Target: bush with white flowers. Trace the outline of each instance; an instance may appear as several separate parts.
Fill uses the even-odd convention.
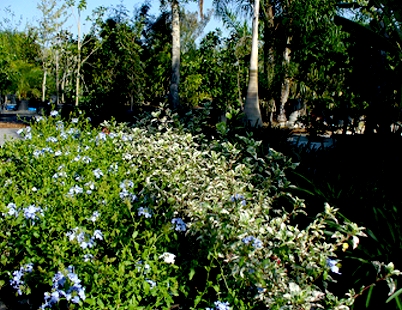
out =
[[[335,297],[326,287],[335,274],[341,274],[336,254],[345,242],[357,247],[359,236],[364,236],[363,229],[352,223],[337,223],[336,210],[327,205],[312,223],[300,229],[297,224],[297,214],[306,212],[304,202],[290,194],[286,171],[295,165],[272,149],[266,157],[257,156],[259,143],[248,137],[238,137],[237,144],[221,141],[209,142],[187,132],[175,119],[156,113],[132,127],[110,123],[103,123],[104,130],[92,128],[83,117],[62,121],[55,112],[47,118],[41,117],[29,127],[20,131],[21,140],[7,143],[0,151],[0,296],[11,309],[113,309],[169,309],[175,307],[186,309],[314,309],[348,309],[358,294],[351,291],[345,296]],[[380,262],[378,273],[390,283],[400,272]]]

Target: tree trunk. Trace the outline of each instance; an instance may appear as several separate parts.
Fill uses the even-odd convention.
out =
[[[59,70],[59,49],[58,51],[59,46],[58,46],[55,52],[55,70],[56,94],[56,104],[58,105],[60,102],[59,98],[60,96],[59,91],[60,93],[60,87]]]
[[[42,84],[42,102],[44,102],[45,101],[46,89],[47,71],[45,67],[43,68],[44,70]]]
[[[275,52],[272,40],[274,36],[275,26],[274,15],[275,17],[274,6],[272,1],[267,1],[265,5],[263,10],[264,16],[264,33],[263,31],[264,39],[264,73],[266,77],[267,81],[267,92],[264,99],[268,101],[266,109],[270,125],[272,126],[273,122],[273,116],[276,109],[276,105],[274,91],[275,61]]]
[[[170,88],[170,102],[173,109],[177,109],[180,103],[179,98],[179,93],[180,71],[180,24],[179,9],[179,5],[177,0],[173,0],[171,6],[172,4],[172,72]]]
[[[246,123],[258,127],[262,126],[262,121],[260,109],[259,105],[258,90],[258,27],[259,5],[259,0],[255,0],[254,3],[253,21],[252,28],[252,45],[250,63],[249,82],[247,91],[247,95],[244,110],[246,118]]]
[[[292,38],[288,37],[287,40],[286,46],[283,55],[283,64],[285,73],[284,76],[281,88],[281,94],[280,103],[278,111],[277,120],[279,123],[283,123],[287,121],[285,106],[288,100],[290,91],[290,81],[287,75],[288,75],[287,72],[289,67],[290,61],[290,51],[291,53],[289,46],[291,39]]]
[[[79,104],[80,88],[80,80],[81,60],[81,46],[80,35],[81,30],[80,17],[80,11],[78,11],[78,15],[77,28],[78,32],[77,39],[77,67],[76,78],[75,85],[76,83],[75,98],[75,106],[78,106]]]

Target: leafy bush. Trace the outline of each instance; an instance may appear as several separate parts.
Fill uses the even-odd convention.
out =
[[[34,124],[20,131],[23,140],[7,143],[0,151],[1,216],[0,227],[0,294],[11,309],[59,308],[64,309],[167,309],[179,306],[185,310],[212,307],[216,309],[256,309],[268,307],[272,309],[347,309],[358,295],[351,289],[344,298],[335,297],[327,287],[341,271],[336,252],[349,242],[355,248],[364,229],[350,222],[338,224],[336,210],[327,205],[314,221],[303,228],[297,226],[297,215],[305,213],[305,202],[290,194],[285,172],[295,166],[287,158],[271,149],[268,156],[260,158],[257,151],[261,144],[250,137],[239,137],[236,143],[214,140],[207,142],[202,135],[194,136],[179,124],[176,117],[154,112],[153,117],[145,117],[131,128],[122,124],[104,123],[101,130],[93,127],[81,116],[64,123],[53,110],[48,118],[38,118]],[[392,264],[377,263],[379,273],[393,286],[392,275],[398,275]]]

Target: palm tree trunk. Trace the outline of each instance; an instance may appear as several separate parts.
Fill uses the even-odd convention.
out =
[[[289,46],[291,39],[290,37],[287,38],[287,42],[283,55],[283,64],[285,71],[285,75],[282,83],[281,90],[281,96],[280,103],[278,111],[277,120],[279,123],[283,123],[287,121],[285,106],[288,100],[290,91],[290,81],[287,75],[288,68],[290,63],[290,54],[291,50],[290,50]]]
[[[258,28],[259,6],[259,0],[255,0],[254,3],[253,21],[252,28],[252,45],[250,63],[249,83],[248,85],[246,101],[244,109],[247,124],[258,127],[262,126],[262,121],[260,109],[259,105],[258,90]]]
[[[177,0],[173,0],[171,4],[172,8],[172,74],[170,88],[170,102],[173,109],[177,109],[180,103],[179,98],[179,93],[180,71],[180,24],[179,9],[179,5]]]

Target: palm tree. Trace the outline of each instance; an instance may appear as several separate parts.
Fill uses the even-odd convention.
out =
[[[171,0],[172,20],[172,72],[169,96],[171,105],[174,109],[178,108],[180,104],[179,90],[180,76],[180,17],[179,10],[180,12],[179,4],[178,0]],[[199,0],[200,17],[203,19],[203,12],[202,14],[203,6],[203,0]]]
[[[258,89],[258,41],[259,12],[260,0],[254,0],[253,11],[252,36],[252,43],[250,60],[249,81],[244,109],[245,117],[245,123],[254,126],[258,127],[262,126],[262,120],[260,108],[259,104]],[[214,5],[216,9],[217,15],[223,15],[227,14],[227,10],[228,0],[214,0]],[[241,2],[238,10],[248,10],[250,6],[245,2]]]
[[[255,0],[253,10],[252,38],[252,46],[250,60],[249,82],[247,92],[246,100],[244,110],[246,118],[246,122],[254,126],[258,127],[262,126],[262,120],[260,108],[259,104],[258,91],[258,28],[259,6],[259,0]]]

